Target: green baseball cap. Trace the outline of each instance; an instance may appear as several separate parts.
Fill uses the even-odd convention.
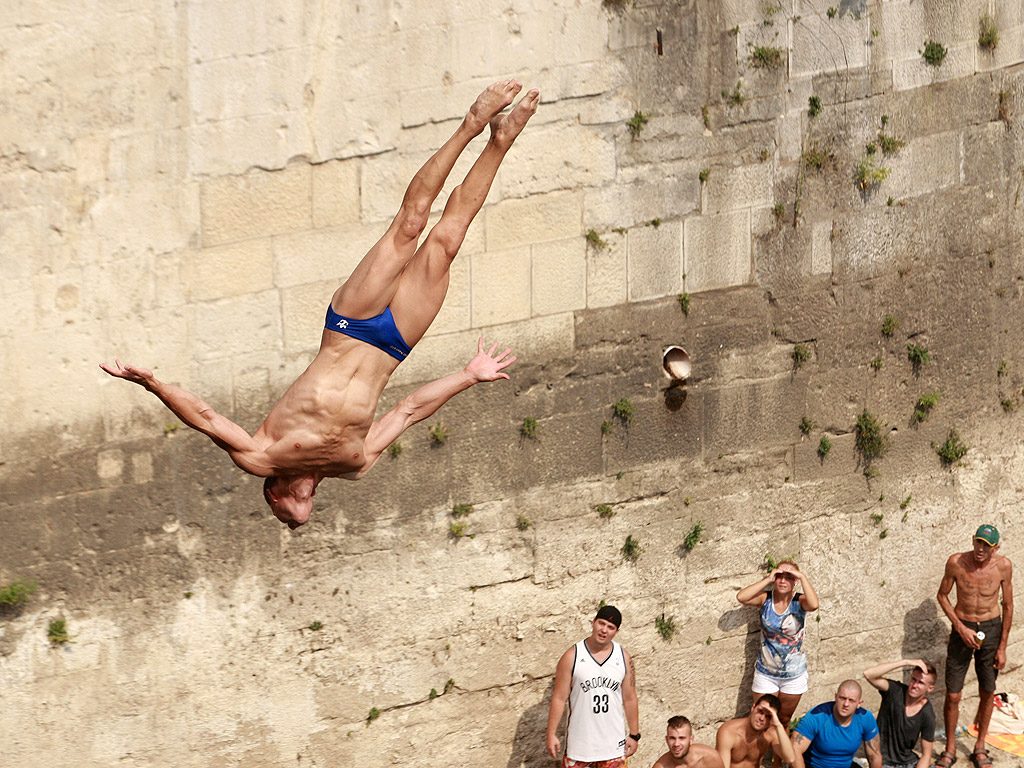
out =
[[[1000,540],[1000,536],[999,532],[995,526],[988,524],[982,524],[977,530],[973,538],[982,540],[992,546],[997,546]]]

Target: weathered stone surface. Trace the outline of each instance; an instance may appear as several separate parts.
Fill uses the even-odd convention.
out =
[[[688,289],[693,292],[746,284],[750,279],[750,211],[738,211],[731,213],[693,217],[688,217],[684,222],[684,267]]]
[[[765,558],[794,554],[822,597],[805,637],[812,678],[801,709],[832,697],[836,683],[883,659],[922,655],[941,664],[948,624],[933,599],[945,560],[983,519],[1004,531],[1003,554],[1019,558],[1024,378],[1020,190],[1024,13],[1017,3],[838,1],[836,19],[814,3],[685,2],[613,3],[513,0],[499,13],[486,1],[354,5],[344,11],[311,2],[254,6],[17,0],[0,21],[0,290],[9,321],[0,329],[0,587],[22,577],[40,584],[28,605],[0,612],[3,765],[317,765],[406,764],[413,749],[463,764],[540,766],[555,660],[584,634],[600,600],[623,608],[622,642],[636,660],[644,741],[634,761],[649,766],[662,751],[657,732],[669,714],[688,713],[700,741],[711,744],[719,721],[746,710],[759,638],[754,611],[735,602],[736,591],[765,574]],[[251,433],[317,351],[326,302],[393,218],[412,176],[451,135],[483,86],[505,76],[542,89],[542,106],[507,157],[452,269],[445,307],[380,398],[378,416],[426,382],[462,368],[483,336],[515,350],[512,380],[476,385],[400,437],[401,454],[382,456],[366,480],[322,482],[310,525],[290,533],[269,516],[257,477],[244,476],[217,445],[187,427],[143,389],[104,376],[95,363],[116,358],[151,367]],[[874,190],[858,190],[853,174],[880,130],[907,143],[894,154],[873,156],[892,173]],[[883,423],[889,450],[869,463],[855,449],[854,422],[866,409]],[[431,226],[487,141],[484,133],[460,156],[430,214]],[[694,368],[685,383],[664,378],[661,355],[671,343],[686,348]],[[955,427],[969,450],[957,466],[944,466],[934,449]],[[991,11],[1001,38],[994,52],[978,48],[978,20]],[[750,60],[754,45],[780,47],[785,66],[760,70]],[[1024,643],[1013,629],[1004,681],[1013,690]],[[941,68],[926,67],[918,52],[928,38],[950,49]],[[51,647],[45,630],[63,617],[75,642]],[[812,173],[802,155],[814,147],[834,154],[827,168]],[[455,504],[474,504],[462,536],[451,529]],[[906,356],[910,341],[928,347],[930,361],[916,370]],[[918,397],[941,393],[927,420],[912,418]],[[621,552],[627,535],[643,547],[635,563]],[[655,631],[661,615],[677,623],[671,639]],[[891,338],[880,333],[886,314],[901,322]],[[640,111],[649,119],[633,136],[626,124]],[[428,430],[440,422],[450,436],[438,446]],[[592,228],[608,246],[586,243]]]

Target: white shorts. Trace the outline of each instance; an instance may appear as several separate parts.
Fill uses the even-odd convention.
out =
[[[760,673],[755,667],[752,686],[752,690],[756,694],[770,693],[774,694],[779,693],[798,695],[805,693],[808,689],[808,675],[806,671],[800,676],[793,678],[780,678]]]

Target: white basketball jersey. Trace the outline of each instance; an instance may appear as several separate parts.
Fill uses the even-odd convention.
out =
[[[597,663],[583,640],[576,644],[569,701],[569,714],[566,741],[566,753],[570,759],[582,762],[592,762],[613,759],[624,755],[625,741],[625,722],[621,686],[626,673],[626,664],[621,646],[612,640],[612,652],[603,663]]]

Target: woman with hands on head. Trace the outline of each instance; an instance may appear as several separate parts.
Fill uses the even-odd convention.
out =
[[[766,577],[740,590],[736,599],[743,605],[758,607],[762,640],[755,668],[752,688],[755,698],[764,693],[776,694],[781,702],[778,718],[787,727],[803,693],[809,690],[806,659],[802,646],[806,613],[816,611],[819,606],[818,597],[807,576],[800,571],[795,561],[787,558],[782,560]],[[781,764],[777,754],[772,762],[775,767]],[[800,585],[800,592],[796,590],[797,581]]]

